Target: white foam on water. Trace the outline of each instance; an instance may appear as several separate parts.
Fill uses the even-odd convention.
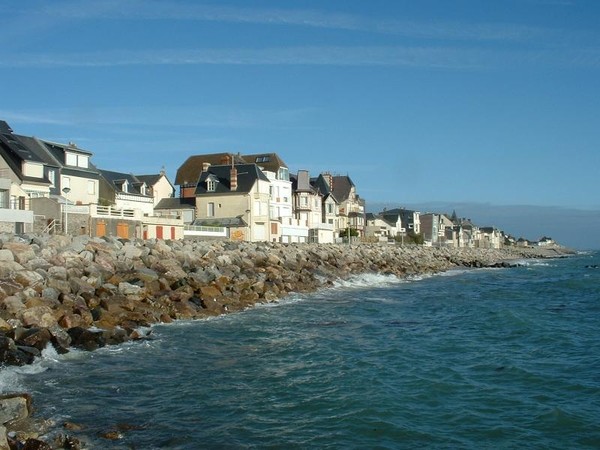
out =
[[[333,283],[333,289],[360,289],[369,288],[386,287],[404,283],[407,281],[394,275],[388,275],[372,273],[366,273],[350,277],[345,280],[338,280]],[[410,281],[414,281],[416,277],[412,279],[407,279]]]
[[[535,267],[554,267],[557,265],[551,263],[547,261],[535,259],[532,259],[528,260],[519,260],[515,262],[520,265],[528,268]]]

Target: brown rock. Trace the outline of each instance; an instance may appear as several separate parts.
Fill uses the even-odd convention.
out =
[[[43,328],[49,328],[53,326],[57,325],[57,321],[53,314],[52,309],[46,306],[37,306],[32,308],[25,310],[21,312],[21,319],[22,323],[26,326],[31,326]]]
[[[25,243],[13,242],[4,242],[3,245],[3,249],[8,249],[13,253],[15,261],[21,264],[25,263],[36,256],[34,251],[30,245]]]
[[[52,450],[52,447],[47,443],[38,439],[32,438],[30,438],[26,440],[24,445],[21,450]]]
[[[0,395],[0,424],[5,424],[25,419],[31,414],[31,404],[32,400],[30,395],[26,393],[21,393],[17,394]]]
[[[21,336],[17,344],[24,344],[24,345],[36,348],[41,351],[45,349],[49,342],[51,342],[52,336],[50,332],[47,328],[31,328],[22,336]]]

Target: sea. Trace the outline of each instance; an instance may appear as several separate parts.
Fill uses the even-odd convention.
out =
[[[149,331],[152,339],[104,348],[94,352],[74,351],[60,356],[49,347],[34,365],[0,370],[1,392],[26,391],[32,393],[36,416],[53,420],[60,432],[77,436],[90,449],[490,449],[599,449],[600,445],[600,252],[581,252],[571,258],[544,260],[523,260],[518,268],[455,270],[435,275],[402,279],[379,275],[360,275],[315,293],[291,295],[281,301],[210,319],[153,326]],[[77,423],[83,430],[75,432],[59,430],[64,422]],[[112,440],[102,437],[113,430]]]

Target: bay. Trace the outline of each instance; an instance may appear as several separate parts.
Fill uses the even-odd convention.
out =
[[[291,296],[281,302],[209,320],[154,326],[151,340],[107,348],[92,353],[74,352],[60,356],[47,349],[42,360],[30,367],[4,369],[0,374],[1,390],[23,389],[33,393],[37,416],[51,417],[59,424],[67,420],[85,427],[79,435],[93,448],[119,449],[286,448],[600,448],[600,286],[599,253],[592,252],[565,259],[524,261],[524,266],[508,269],[460,270],[429,277],[404,280],[376,275],[362,275],[315,294]],[[112,442],[99,436],[109,430],[119,431],[121,438]]]

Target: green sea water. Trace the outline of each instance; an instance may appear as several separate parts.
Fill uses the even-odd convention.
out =
[[[361,276],[311,295],[293,295],[281,302],[214,319],[157,326],[152,329],[153,340],[104,349],[92,353],[74,352],[59,356],[48,350],[44,359],[30,367],[5,369],[0,374],[1,390],[25,389],[33,393],[37,415],[79,424],[85,429],[77,434],[93,449],[246,449],[250,448],[397,449],[600,448],[600,268],[599,253],[588,253],[566,259],[527,261],[517,268],[454,271],[430,277],[404,280],[375,275]],[[99,436],[110,429],[120,431],[119,440],[107,440]]]

